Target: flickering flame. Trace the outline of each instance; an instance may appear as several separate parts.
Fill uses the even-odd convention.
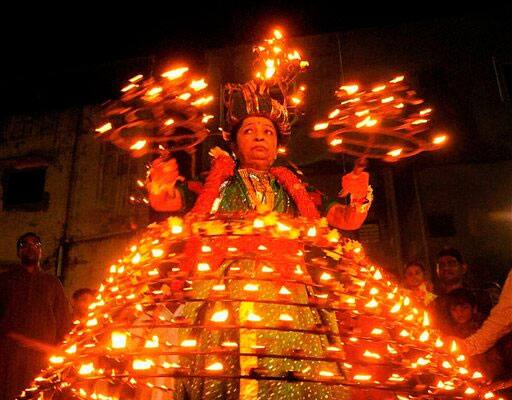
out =
[[[366,109],[364,110],[355,112],[354,114],[359,117],[361,117],[365,115],[369,114],[370,109]]]
[[[391,308],[390,313],[398,313],[401,309],[401,304],[399,303],[397,303]]]
[[[321,280],[330,280],[332,279],[332,275],[326,272],[323,272],[321,276],[320,277]]]
[[[204,262],[202,263],[198,263],[197,266],[197,270],[200,272],[206,272],[211,270],[211,268],[209,264]]]
[[[325,349],[330,352],[339,352],[342,350],[338,347],[334,346],[329,346]]]
[[[368,115],[365,119],[356,124],[356,128],[369,127],[369,128],[374,126],[376,125],[378,121],[375,119],[373,119],[369,116]]]
[[[215,117],[212,115],[204,115],[202,119],[202,123],[206,124],[207,123],[212,119]]]
[[[93,327],[98,325],[98,320],[95,318],[93,318],[91,319],[86,322],[86,326],[89,327]]]
[[[429,364],[430,364],[430,360],[426,359],[422,357],[421,357],[417,359],[417,364],[421,366],[425,366]]]
[[[399,104],[394,105],[394,107],[399,109],[404,108],[404,104],[403,103],[399,103]]]
[[[413,120],[412,124],[415,125],[423,124],[428,122],[428,120],[426,119],[418,119],[414,121]]]
[[[159,95],[163,90],[163,88],[159,86],[157,86],[150,89],[146,92],[146,96],[151,97],[155,97]]]
[[[379,293],[379,290],[378,289],[374,287],[375,288],[371,288],[369,292],[370,295],[374,296]]]
[[[392,96],[388,96],[390,97],[383,98],[381,101],[381,103],[385,104],[388,103],[392,102],[394,99],[394,97]]]
[[[176,97],[179,99],[185,101],[189,100],[191,98],[191,94],[187,92],[182,94]]]
[[[322,369],[319,373],[320,376],[325,377],[333,377],[334,375],[335,374],[330,371],[323,370]]]
[[[301,103],[301,99],[295,96],[293,96],[290,98],[293,104],[294,103],[296,105],[300,104]]]
[[[223,369],[223,364],[219,362],[214,362],[205,368],[207,371],[214,372],[222,371]]]
[[[422,110],[418,113],[423,116],[424,115],[430,114],[432,110],[431,108],[427,108],[427,109]]]
[[[132,89],[138,87],[136,86],[139,86],[132,83],[131,83],[127,85],[122,88],[121,91],[122,92],[124,93],[130,91]]]
[[[161,76],[171,80],[177,79],[183,76],[189,69],[188,67],[182,67],[176,69],[167,71],[162,74]]]
[[[256,228],[263,228],[265,226],[265,222],[261,219],[259,218],[255,218],[253,222],[253,227]]]
[[[278,153],[281,154],[286,154],[287,152],[287,151],[286,147],[282,146],[279,146],[278,149]]]
[[[155,335],[151,339],[147,339],[145,343],[145,348],[158,348],[159,346],[159,337]]]
[[[400,332],[399,336],[400,335],[402,337],[408,337],[410,335],[408,331],[404,329]]]
[[[496,396],[491,392],[486,392],[488,393],[485,393],[483,397],[485,398],[483,399],[490,399]]]
[[[419,339],[420,342],[424,342],[428,341],[429,337],[429,332],[425,330],[420,336]]]
[[[164,254],[164,250],[162,249],[157,248],[153,248],[151,251],[153,257],[158,258],[163,256]]]
[[[282,286],[279,291],[279,294],[282,295],[290,295],[291,293],[290,289],[289,291],[285,286]]]
[[[88,375],[92,374],[94,370],[94,366],[92,362],[91,363],[83,364],[80,367],[78,371],[78,374],[83,375]]]
[[[386,87],[386,85],[381,85],[374,87],[372,90],[372,92],[378,92],[383,91]]]
[[[430,324],[430,319],[428,314],[427,311],[424,311],[423,316],[423,320],[422,324],[424,327],[428,327]]]
[[[199,91],[206,88],[208,86],[204,79],[199,79],[201,80],[193,81],[191,82],[190,86],[193,90],[198,91]]]
[[[247,317],[247,321],[254,322],[261,322],[262,320],[262,318],[258,315],[252,312],[251,311]]]
[[[329,144],[332,146],[336,146],[339,145],[343,143],[343,140],[340,138],[334,138],[336,139],[332,139]]]
[[[477,371],[476,370],[472,376],[473,379],[479,379],[483,378],[483,376],[481,372]]]
[[[77,345],[75,344],[74,344],[65,350],[65,352],[68,354],[72,354],[76,353],[77,349]]]
[[[326,129],[329,125],[329,123],[327,122],[321,122],[323,123],[318,123],[314,125],[314,131],[318,131]]]
[[[352,95],[356,93],[359,89],[359,86],[355,84],[350,84],[352,85],[345,85],[340,87],[340,90],[344,90],[348,95]]]
[[[437,135],[439,136],[435,136],[432,140],[432,143],[436,145],[439,145],[443,143],[447,140],[447,136],[445,135]]]
[[[106,123],[100,127],[94,130],[97,132],[101,134],[102,134],[112,129],[112,125],[109,121],[108,123]]]
[[[236,342],[226,341],[222,343],[221,346],[231,348],[237,348],[238,346],[238,344]]]
[[[393,382],[402,382],[406,379],[405,378],[399,375],[394,373],[388,379],[388,381]]]
[[[270,273],[274,272],[274,269],[270,267],[265,265],[266,266],[262,266],[261,271],[263,273]]]
[[[361,374],[356,374],[358,375],[354,375],[353,379],[355,380],[362,381],[369,381],[372,377],[371,375]]]
[[[154,364],[154,363],[152,360],[148,359],[143,360],[139,359],[135,359],[132,363],[132,368],[135,370],[146,370],[151,368]]]
[[[142,258],[141,254],[139,253],[136,253],[133,257],[132,256],[131,263],[135,265],[139,263],[140,263],[140,262]]]
[[[123,332],[117,332],[115,331],[111,333],[111,342],[112,348],[117,349],[122,349],[126,347],[127,341],[127,334]]]
[[[246,283],[248,284],[244,285],[243,290],[248,291],[254,292],[259,291],[259,286],[258,284],[250,283]]]
[[[191,105],[196,106],[200,106],[205,105],[213,101],[213,96],[210,95],[210,96],[200,98],[195,101],[191,103]]]
[[[261,251],[265,251],[269,249],[267,247],[263,245],[260,245],[256,248]]]
[[[317,233],[317,231],[316,227],[312,227],[308,229],[307,234],[308,237],[316,237]]]
[[[371,332],[372,335],[380,335],[384,333],[383,329],[379,328],[374,328]]]
[[[442,362],[442,367],[446,369],[448,369],[452,368],[452,366],[449,362],[445,360],[445,361]]]
[[[175,122],[175,120],[171,118],[167,119],[164,123],[164,125],[169,126],[174,124]]]
[[[180,345],[182,347],[190,348],[191,347],[196,347],[197,345],[197,340],[195,339],[186,339],[182,341]]]
[[[279,317],[279,320],[285,322],[290,322],[294,320],[292,316],[286,313],[281,313]]]
[[[279,31],[281,30],[275,29],[273,33],[275,38],[279,40],[281,40],[283,37],[282,33]]]
[[[375,298],[373,298],[364,306],[367,308],[376,308],[378,307],[378,303]]]
[[[183,232],[183,226],[175,224],[174,223],[171,227],[171,232],[174,234],[179,234]]]
[[[396,148],[398,149],[393,149],[386,154],[392,157],[399,157],[403,150],[402,148]]]
[[[387,347],[388,354],[389,353],[394,355],[398,354],[398,351],[392,347],[392,346],[388,344]]]
[[[64,357],[60,356],[52,356],[49,358],[49,362],[53,364],[62,364],[64,361],[65,360]]]
[[[132,150],[140,150],[144,148],[147,142],[146,140],[138,140],[138,141],[131,145],[130,148]]]
[[[455,341],[452,341],[450,349],[450,352],[454,353],[455,352],[458,350],[457,345]]]
[[[364,357],[376,359],[381,359],[381,356],[377,353],[372,352],[368,350],[366,350],[363,354]]]
[[[467,395],[472,395],[476,393],[476,390],[470,387],[468,387],[465,391],[464,393]]]
[[[331,112],[328,116],[329,119],[335,118],[336,116],[340,114],[340,110],[339,109],[335,109],[335,110]]]
[[[212,290],[217,291],[225,291],[226,289],[226,288],[225,284],[217,284],[212,287]]]
[[[227,321],[228,317],[229,317],[229,313],[227,309],[223,309],[214,313],[210,319],[213,322],[223,322]]]
[[[143,78],[143,75],[141,74],[139,74],[129,79],[129,82],[134,83],[138,82],[139,81]]]
[[[404,76],[402,75],[400,76],[398,76],[391,80],[390,79],[390,83],[396,83],[400,82],[404,80]]]

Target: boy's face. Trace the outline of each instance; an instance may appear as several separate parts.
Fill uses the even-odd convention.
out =
[[[467,303],[463,303],[463,304],[454,305],[450,307],[450,312],[453,319],[457,324],[464,324],[468,322],[472,319],[473,310],[471,304]]]
[[[404,277],[404,282],[407,287],[411,289],[417,288],[425,281],[424,270],[419,266],[415,265],[411,265],[405,270]]]

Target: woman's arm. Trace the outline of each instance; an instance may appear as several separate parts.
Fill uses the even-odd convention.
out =
[[[472,335],[467,338],[463,341],[463,346],[468,355],[473,355],[483,353],[493,346],[498,340],[512,330],[512,270],[506,280],[497,305],[491,311],[490,315],[484,322],[480,329]]]
[[[176,212],[184,209],[184,197],[182,192],[179,188],[179,182],[183,182],[184,178],[179,175],[178,166],[175,159],[171,159],[166,161],[160,158],[153,161],[146,185],[148,192],[148,196],[151,207],[157,211],[162,212]]]

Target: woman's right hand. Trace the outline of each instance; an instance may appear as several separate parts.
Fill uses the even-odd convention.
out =
[[[186,180],[179,174],[178,164],[174,158],[166,160],[162,158],[158,158],[152,162],[146,186],[148,193],[151,206],[158,211],[179,211],[183,204],[180,192],[175,187],[177,182]]]

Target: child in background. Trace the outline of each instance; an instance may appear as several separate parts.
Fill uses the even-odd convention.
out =
[[[418,261],[412,261],[407,263],[404,270],[403,281],[403,286],[412,291],[415,298],[427,305],[436,297],[432,292],[432,285],[426,278],[426,272],[422,263]]]

